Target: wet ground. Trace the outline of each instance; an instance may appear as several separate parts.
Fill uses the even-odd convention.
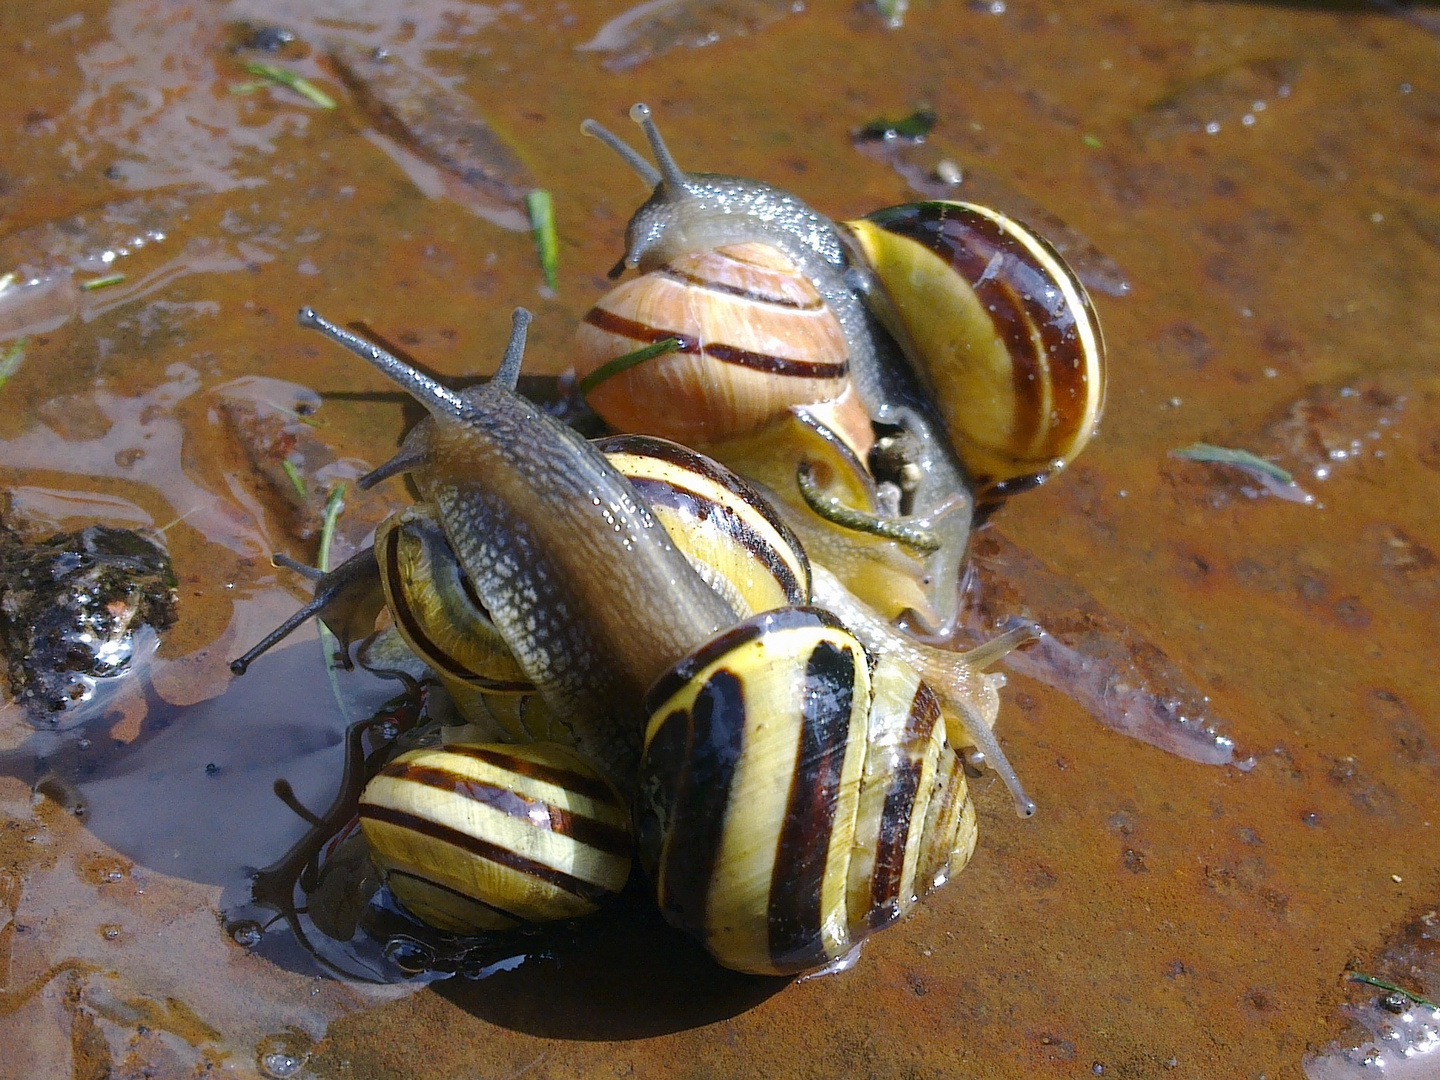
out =
[[[0,475],[6,523],[39,536],[99,523],[162,533],[179,581],[178,619],[151,662],[65,730],[36,730],[12,707],[0,712],[0,1034],[3,1076],[603,1077],[1283,1077],[1352,1075],[1326,1048],[1358,1046],[1388,1016],[1361,972],[1436,1000],[1440,702],[1434,647],[1440,616],[1440,41],[1436,8],[1373,4],[917,2],[897,30],[851,0],[691,5],[699,26],[755,33],[651,57],[581,50],[624,5],[333,2],[16,3],[0,9],[0,275],[14,269],[0,308]],[[1062,597],[1162,654],[1198,690],[1249,768],[1188,761],[1100,726],[1081,701],[1017,673],[1004,692],[999,733],[1041,812],[1021,822],[989,775],[978,783],[980,843],[970,868],[868,947],[852,972],[794,985],[724,974],[633,910],[489,978],[381,985],[329,977],[279,929],[255,942],[245,921],[252,872],[278,861],[306,825],[272,790],[283,776],[301,805],[322,811],[339,784],[346,720],[368,715],[396,686],[356,676],[334,695],[312,630],[233,684],[225,663],[291,610],[305,590],[268,553],[315,560],[317,494],[389,457],[409,414],[381,379],[294,326],[298,303],[370,330],[444,376],[493,371],[516,303],[536,310],[527,371],[562,372],[574,323],[601,291],[642,186],[600,145],[578,133],[585,116],[630,134],[626,108],[649,101],[683,165],[770,179],[838,219],[913,197],[901,168],[851,146],[852,130],[929,104],[940,120],[924,151],[955,160],[985,192],[1027,200],[1080,232],[1132,283],[1128,296],[1096,295],[1112,363],[1102,434],[1069,471],[1000,511],[994,529],[1045,572],[1040,606]],[[518,167],[553,193],[560,241],[558,290],[545,288],[522,210],[444,172],[364,109],[325,53],[380,46],[474,107],[518,153]],[[1285,466],[1314,502],[1269,497],[1246,473],[1169,456],[1196,441],[1250,450]],[[297,70],[333,97],[332,110],[246,72],[256,58]],[[337,558],[360,542],[396,491],[343,515]],[[235,51],[254,28],[278,24],[297,36],[273,56]],[[310,486],[298,500],[275,470],[274,446],[302,461]],[[1412,1038],[1434,1011],[1399,998]],[[1412,1055],[1392,1075],[1440,1074]]]

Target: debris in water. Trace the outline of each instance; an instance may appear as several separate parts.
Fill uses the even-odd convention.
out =
[[[125,279],[126,275],[122,273],[115,273],[81,283],[81,289],[88,292],[105,288],[122,283]]]
[[[56,715],[92,697],[96,680],[126,674],[140,650],[139,633],[146,626],[160,632],[175,622],[176,581],[168,554],[153,541],[134,531],[94,526],[77,533],[64,533],[39,543],[26,543],[19,535],[0,524],[0,681],[8,684],[9,696],[22,703],[33,722],[51,723]]]
[[[909,4],[909,0],[875,0],[874,7],[889,29],[898,29],[903,26],[904,20]]]
[[[624,12],[604,25],[591,40],[576,47],[577,51],[597,51],[611,54],[601,63],[605,69],[614,72],[626,71],[648,60],[680,47],[699,48],[730,38],[752,34],[778,19],[804,10],[801,0],[649,0]]]
[[[538,186],[513,146],[483,118],[470,98],[439,83],[385,50],[365,50],[338,42],[331,46],[329,56],[344,81],[379,130],[481,194],[516,207]]]
[[[1089,289],[1113,296],[1125,296],[1132,290],[1127,275],[1112,258],[1099,251],[1088,238],[1027,196],[1003,182],[967,166],[963,169],[956,163],[961,157],[932,137],[906,136],[899,127],[923,115],[923,110],[891,126],[880,128],[871,123],[854,135],[852,141],[857,150],[893,168],[917,194],[930,199],[969,201],[989,206],[1029,225],[1055,248]]]
[[[4,386],[7,381],[19,370],[24,361],[28,338],[23,337],[10,345],[0,350],[0,387]]]
[[[900,138],[915,140],[923,139],[931,133],[938,121],[937,113],[933,109],[922,106],[906,116],[896,120],[881,117],[866,124],[853,134],[855,140],[886,140]]]
[[[1290,97],[1299,65],[1290,59],[1263,59],[1238,64],[1199,78],[1152,104],[1131,123],[1135,133],[1147,138],[1163,138],[1185,133],[1203,132],[1213,136],[1233,126],[1250,127],[1256,123],[1256,118],[1275,102]]]
[[[1061,691],[1083,705],[1095,719],[1114,730],[1190,760],[1217,765],[1236,764],[1234,740],[1218,732],[1207,698],[1196,689],[1163,651],[1111,616],[1082,588],[1058,575],[991,526],[976,533],[964,584],[962,623],[975,641],[990,639],[1014,617],[1037,621],[1045,631],[1036,643],[1007,655],[1004,665]]]
[[[553,291],[558,288],[557,272],[558,266],[558,240],[554,219],[553,202],[550,192],[537,188],[526,195],[526,205],[530,220],[538,257],[547,287]]]
[[[1316,498],[1298,485],[1288,471],[1246,450],[1223,447],[1201,442],[1169,452],[1171,457],[1195,462],[1224,465],[1238,469],[1261,485],[1262,491],[1285,500],[1312,506]]]
[[[332,110],[337,107],[336,102],[329,95],[299,74],[273,64],[255,61],[245,63],[245,69],[249,73],[290,88],[320,108]]]

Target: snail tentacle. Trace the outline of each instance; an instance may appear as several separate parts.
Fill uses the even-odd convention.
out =
[[[307,306],[300,309],[296,320],[301,327],[317,330],[330,339],[371,364],[400,385],[433,414],[458,415],[464,410],[464,403],[461,395],[420,372],[378,346],[324,319],[312,308]]]
[[[617,153],[641,178],[652,190],[662,182],[662,177],[659,171],[633,148],[607,129],[592,119],[587,119],[582,122],[581,129],[584,134],[596,138]]]
[[[235,676],[243,676],[255,659],[283,640],[311,617],[320,616],[323,620],[325,610],[333,604],[353,602],[357,593],[369,594],[371,581],[375,578],[375,561],[372,549],[368,548],[352,556],[335,569],[322,575],[316,582],[316,590],[312,599],[264,637],[259,643],[229,664],[230,669]],[[277,554],[273,558],[278,564],[310,576],[309,568]],[[347,648],[340,659],[347,671],[351,664]]]
[[[670,152],[653,120],[650,108],[645,103],[635,103],[629,112],[630,118],[641,127],[656,159],[667,194],[673,197],[689,192],[690,186],[688,178]]]
[[[1025,645],[1040,640],[1044,632],[1039,624],[1030,620],[1019,620],[1017,625],[984,643],[960,654],[966,663],[975,668],[983,670],[991,666],[1013,651]]]
[[[362,490],[367,490],[389,478],[398,474],[412,471],[428,462],[428,454],[406,447],[388,461],[358,479],[355,484]]]
[[[523,359],[529,326],[533,319],[532,313],[523,307],[516,307],[512,313],[512,330],[507,346],[498,369],[490,382],[510,392],[516,389]]]
[[[993,732],[991,724],[998,709],[997,676],[984,674],[969,662],[967,655],[921,644],[884,621],[858,599],[826,568],[812,561],[813,602],[836,614],[858,639],[876,656],[896,656],[918,671],[943,702],[957,715],[964,732],[951,731],[951,743],[963,746],[966,738],[980,749],[1012,795],[1018,816],[1030,818],[1036,810]]]

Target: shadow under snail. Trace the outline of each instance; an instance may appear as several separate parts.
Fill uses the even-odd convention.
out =
[[[490,383],[457,393],[304,308],[299,320],[367,360],[414,396],[430,414],[407,437],[397,456],[362,483],[409,471],[423,500],[382,527],[375,546],[318,580],[315,600],[232,666],[237,673],[304,618],[318,613],[345,642],[386,593],[395,623],[454,689],[469,681],[496,741],[467,741],[411,751],[386,764],[361,796],[360,823],[393,892],[413,913],[445,930],[469,932],[584,914],[624,885],[633,841],[666,917],[698,939],[723,966],[758,973],[807,972],[837,961],[964,865],[974,846],[976,820],[956,746],[978,744],[998,766],[1004,761],[992,732],[1001,680],[980,670],[1031,635],[1021,627],[966,655],[930,650],[901,636],[813,563],[755,488],[713,461],[661,439],[621,438],[592,444],[515,393],[529,315],[519,308],[504,359]],[[494,639],[478,649],[485,672],[474,677],[452,621],[481,619]],[[536,731],[521,710],[495,715],[491,703],[533,693],[544,718]],[[726,516],[736,525],[726,538],[705,530]],[[1034,810],[1016,786],[1018,809]]]
[[[787,505],[806,545],[844,549],[853,566],[828,559],[849,588],[893,618],[908,605],[943,633],[956,615],[956,583],[970,529],[974,498],[984,505],[1038,484],[1072,460],[1092,436],[1104,398],[1104,342],[1086,289],[1049,243],[1017,220],[976,204],[934,201],[895,206],[837,225],[782,189],[760,181],[680,170],[644,106],[630,110],[650,142],[656,165],[593,120],[582,127],[617,152],[654,190],[626,227],[626,253],[609,276],[640,270],[599,300],[577,331],[575,363],[588,402],[611,426],[672,437],[696,446],[758,480]],[[881,499],[866,468],[878,450],[871,422],[893,430],[878,452],[899,452],[900,505]],[[616,359],[670,339],[676,351],[616,371]],[[822,433],[824,442],[798,453],[799,426]]]

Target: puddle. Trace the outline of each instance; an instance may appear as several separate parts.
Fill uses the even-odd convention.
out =
[[[1409,5],[1127,3],[1097,10],[1043,1],[905,6],[894,28],[869,4],[471,2],[87,0],[18,6],[0,16],[9,62],[0,95],[12,125],[0,145],[0,356],[23,355],[0,387],[0,514],[30,537],[102,524],[161,535],[176,566],[177,623],[63,730],[38,730],[8,705],[0,717],[0,1076],[737,1077],[875,1076],[1350,1077],[1377,1053],[1391,1076],[1428,1076],[1426,1006],[1391,1010],[1359,971],[1436,1000],[1421,930],[1435,900],[1436,674],[1440,452],[1440,268],[1434,37]],[[955,188],[1053,230],[1093,283],[1110,353],[1109,401],[1099,437],[1070,469],[997,511],[978,629],[987,632],[1023,607],[1051,628],[1050,644],[1009,667],[996,733],[1041,812],[1022,823],[990,771],[973,779],[980,839],[970,867],[867,945],[850,971],[797,984],[720,972],[633,892],[591,923],[478,948],[426,935],[376,895],[340,888],[357,865],[340,804],[323,836],[305,819],[333,809],[349,757],[383,750],[400,684],[359,672],[327,675],[324,646],[307,628],[236,681],[226,665],[303,602],[309,588],[270,554],[314,565],[326,503],[344,483],[338,560],[409,495],[396,480],[361,498],[354,480],[391,455],[415,411],[378,377],[293,324],[303,302],[462,382],[495,369],[516,303],[536,309],[526,376],[563,373],[575,324],[604,288],[643,185],[578,126],[588,116],[634,139],[625,110],[648,100],[684,167],[762,177],[838,219]],[[545,289],[522,207],[487,205],[444,167],[448,127],[477,117],[514,148],[526,178],[555,197],[559,288]],[[382,48],[452,110],[398,135],[358,101],[329,57]],[[1313,505],[1267,496],[1252,475],[1170,455],[1198,443],[1246,452],[1292,475]],[[928,106],[938,119],[925,144],[854,148],[852,132]],[[290,70],[336,100],[331,110],[277,82],[239,92],[255,59]]]

